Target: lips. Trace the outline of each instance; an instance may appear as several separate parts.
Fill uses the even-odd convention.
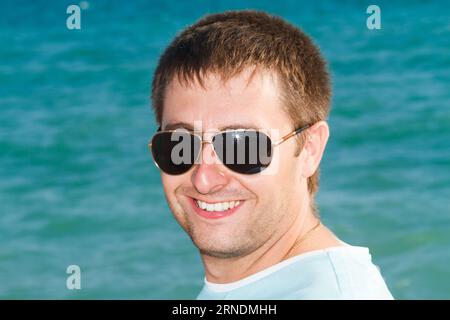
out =
[[[241,200],[218,202],[213,203],[201,201],[193,198],[189,198],[195,212],[201,216],[208,219],[217,219],[226,217],[231,215],[237,211],[241,207],[245,201]]]

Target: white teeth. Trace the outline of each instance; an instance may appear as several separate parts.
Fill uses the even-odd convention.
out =
[[[230,209],[235,207],[241,202],[239,201],[232,201],[234,202],[230,202]]]
[[[208,203],[198,200],[196,200],[198,206],[202,209],[208,211],[225,211],[233,208],[238,205],[241,201],[235,201],[216,203]]]

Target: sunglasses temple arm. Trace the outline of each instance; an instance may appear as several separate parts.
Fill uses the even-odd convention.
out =
[[[309,128],[310,126],[311,125],[307,125],[305,126],[300,128],[294,131],[293,131],[280,139],[280,140],[274,143],[274,146],[276,146],[284,142],[290,138],[296,135]]]

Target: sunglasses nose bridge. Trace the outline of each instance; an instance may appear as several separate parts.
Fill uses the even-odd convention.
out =
[[[203,139],[202,138],[201,144],[201,148],[200,153],[202,153],[204,148],[205,143],[206,144],[210,144],[211,146],[211,156],[217,157],[218,155],[215,148],[213,141],[213,139],[207,139],[209,140]]]

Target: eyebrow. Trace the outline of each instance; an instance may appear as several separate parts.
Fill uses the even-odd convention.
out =
[[[167,131],[172,130],[179,129],[183,128],[188,130],[189,131],[194,131],[194,130],[193,126],[188,123],[184,122],[177,122],[173,123],[170,123],[166,125],[163,129],[163,131]]]
[[[174,123],[170,123],[165,126],[163,130],[164,131],[174,130],[179,129],[185,129],[189,131],[194,131],[194,127],[190,124],[185,122],[176,122]],[[249,124],[230,124],[232,125],[227,125],[223,126],[218,129],[220,131],[232,130],[241,129],[249,129],[256,130],[260,129],[256,126]]]

